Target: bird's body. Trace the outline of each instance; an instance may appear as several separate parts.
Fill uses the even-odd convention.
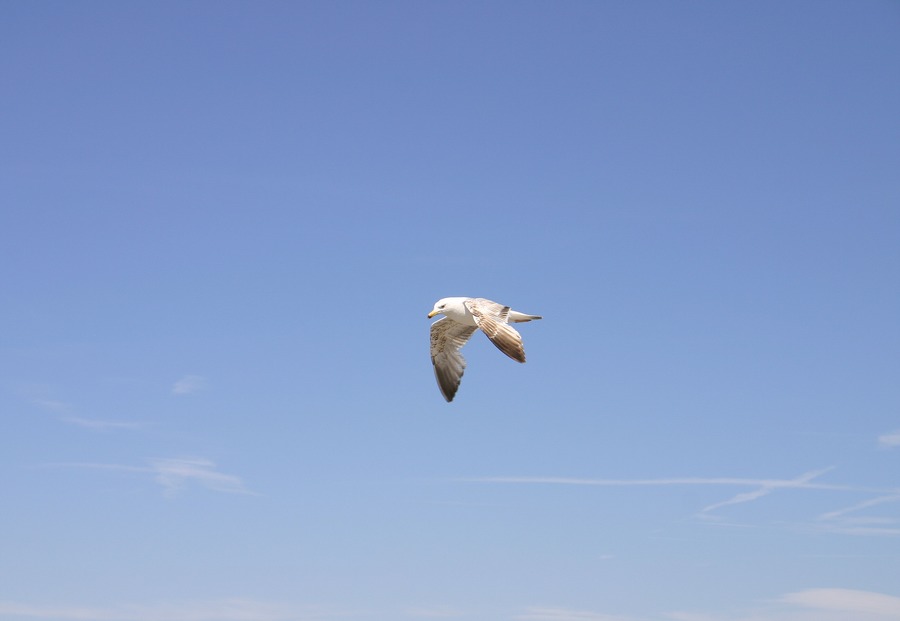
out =
[[[525,363],[525,355],[520,334],[507,324],[536,320],[542,317],[513,311],[509,307],[484,298],[448,297],[438,301],[427,317],[431,318],[438,314],[446,315],[431,326],[431,356],[437,381],[442,394],[448,402],[454,398],[466,366],[465,360],[459,351],[477,329],[481,329],[498,349],[511,358],[521,363]]]

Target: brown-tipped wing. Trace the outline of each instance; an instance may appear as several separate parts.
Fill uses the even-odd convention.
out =
[[[494,345],[509,357],[521,363],[525,363],[525,354],[520,334],[506,323],[510,311],[510,307],[482,298],[476,298],[465,302],[466,306],[472,314],[478,327],[485,333]]]
[[[465,344],[475,331],[475,327],[463,325],[446,318],[442,318],[431,325],[431,357],[437,382],[444,397],[448,402],[452,401],[460,384],[466,365],[465,359],[460,352],[461,347]]]

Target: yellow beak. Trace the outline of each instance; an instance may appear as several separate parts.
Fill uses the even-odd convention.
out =
[[[434,311],[429,312],[427,316],[428,318],[432,318],[436,315],[439,314],[439,311],[432,310]]]

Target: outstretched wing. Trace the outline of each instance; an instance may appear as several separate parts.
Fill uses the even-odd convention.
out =
[[[437,382],[444,397],[448,402],[452,401],[460,384],[466,365],[465,359],[460,352],[461,347],[465,344],[475,331],[475,327],[463,325],[446,318],[442,318],[431,325],[431,357]]]
[[[507,324],[510,307],[482,298],[477,298],[465,301],[466,306],[472,314],[478,327],[485,333],[494,345],[509,357],[521,363],[525,363],[525,355],[521,337],[519,333]]]

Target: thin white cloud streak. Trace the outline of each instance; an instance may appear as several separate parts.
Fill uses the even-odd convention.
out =
[[[168,495],[176,494],[191,482],[196,482],[212,490],[229,493],[250,494],[239,477],[222,473],[215,470],[215,463],[209,460],[200,458],[191,458],[187,459],[160,459],[152,462],[156,480],[164,487]]]
[[[735,614],[712,614],[685,612],[669,613],[652,621],[668,621],[889,621],[894,617],[886,618],[882,616],[862,613],[855,613],[852,617],[848,617],[846,613],[829,611],[806,609],[792,609],[781,606]],[[645,619],[635,619],[630,621],[650,621]]]
[[[89,419],[71,416],[67,416],[59,419],[63,422],[89,429],[104,431],[119,429],[127,429],[134,430],[145,426],[145,424],[140,422],[103,420],[95,419]]]
[[[57,413],[61,415],[58,419],[62,422],[90,429],[101,431],[107,431],[117,429],[137,429],[145,425],[143,423],[130,421],[116,421],[84,418],[70,414],[74,409],[71,404],[56,400],[39,398],[30,400],[32,404],[43,409]]]
[[[514,619],[525,621],[644,621],[636,617],[612,615],[602,613],[550,607],[528,607],[520,614],[514,616]]]
[[[819,518],[821,520],[832,520],[843,516],[846,514],[862,510],[874,506],[887,503],[900,501],[900,493],[883,496],[863,501],[854,505],[841,509],[822,514]]]
[[[343,616],[339,613],[323,611],[310,608],[306,609],[244,599],[231,598],[223,600],[185,603],[169,605],[131,605],[107,607],[67,606],[49,606],[9,601],[0,601],[0,615],[51,621],[259,621],[313,621]]]
[[[147,467],[133,466],[117,464],[109,464],[85,462],[56,462],[44,464],[44,466],[52,468],[64,468],[87,469],[145,473],[152,473],[153,469]]]
[[[52,411],[62,413],[71,411],[72,407],[71,404],[57,400],[40,398],[30,400],[32,404],[41,408]]]
[[[747,621],[857,621],[900,621],[900,597],[876,592],[838,588],[814,588],[785,594],[756,608],[743,607],[741,612],[726,611],[718,612],[676,611],[659,613],[648,616],[617,615],[600,612],[569,609],[558,607],[528,607],[512,618],[522,621]]]
[[[820,470],[807,472],[793,479],[785,481],[771,481],[764,483],[756,490],[739,494],[727,500],[709,505],[700,510],[700,514],[707,514],[721,507],[753,501],[769,494],[778,489],[797,489],[808,488],[811,481],[832,469],[832,467]]]
[[[424,618],[446,619],[467,616],[467,614],[458,610],[449,608],[434,608],[410,607],[403,611],[402,615],[419,619]]]
[[[246,487],[239,477],[217,471],[215,463],[210,460],[202,458],[169,458],[152,460],[149,467],[114,464],[90,463],[63,463],[47,464],[52,467],[81,468],[152,474],[156,482],[162,486],[165,495],[171,497],[176,495],[192,483],[196,483],[210,490],[227,493],[257,495]]]
[[[850,535],[865,536],[886,536],[893,537],[900,536],[900,521],[895,518],[857,516],[847,515],[884,504],[900,501],[900,493],[895,493],[866,500],[844,508],[822,514],[817,518],[820,523],[819,528],[828,532]]]
[[[878,438],[878,442],[879,446],[886,448],[891,448],[900,446],[900,430],[896,430],[891,432],[883,434]]]
[[[807,472],[791,479],[760,479],[719,477],[699,478],[695,477],[644,479],[596,479],[553,477],[478,477],[452,479],[457,482],[492,484],[533,485],[553,485],[619,487],[713,486],[741,486],[758,488],[751,491],[739,493],[728,499],[705,506],[695,514],[696,518],[707,520],[719,520],[713,512],[723,507],[751,502],[769,495],[776,490],[817,490],[880,494],[878,498],[872,499],[820,516],[816,528],[830,532],[858,535],[869,535],[892,536],[900,535],[900,529],[884,525],[852,524],[845,521],[838,522],[834,519],[843,514],[900,499],[900,490],[822,483],[814,481],[834,468],[826,468]]]
[[[820,530],[830,533],[857,536],[872,536],[895,537],[900,536],[900,528],[879,527],[868,525],[853,525],[853,523],[838,525],[827,525],[819,529]]]
[[[900,597],[877,592],[837,588],[813,588],[785,594],[755,608],[742,607],[740,612],[728,611],[714,612],[676,611],[640,616],[627,615],[545,606],[525,607],[510,617],[518,621],[848,621],[900,621]],[[322,621],[339,618],[359,618],[372,615],[363,612],[257,601],[238,597],[219,600],[152,605],[113,605],[109,606],[49,605],[0,600],[0,616],[45,621]],[[406,609],[406,615],[415,614],[424,617],[453,617],[457,612],[449,609]]]
[[[203,389],[206,387],[206,381],[204,377],[197,375],[186,375],[175,382],[172,388],[172,393],[176,395],[185,395],[193,393]]]
[[[876,493],[886,493],[892,491],[887,489],[810,482],[800,480],[806,477],[817,476],[831,468],[809,472],[794,479],[761,479],[718,477],[694,477],[643,479],[597,479],[554,477],[519,477],[497,476],[458,478],[452,480],[458,482],[492,484],[557,485],[615,487],[664,486],[745,486],[776,489],[785,488]]]
[[[900,619],[900,597],[873,592],[857,590],[836,588],[818,588],[788,594],[782,597],[780,601],[792,605],[819,610],[848,613],[871,614],[893,619]]]

